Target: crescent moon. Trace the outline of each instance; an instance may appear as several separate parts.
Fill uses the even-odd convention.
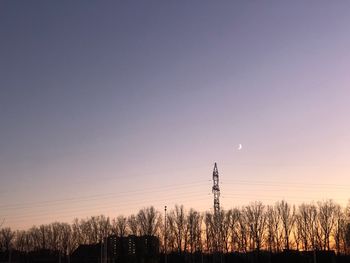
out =
[[[238,146],[238,150],[241,150],[242,148],[242,144],[239,144]]]

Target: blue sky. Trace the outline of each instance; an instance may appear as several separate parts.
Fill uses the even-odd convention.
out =
[[[137,212],[138,208],[153,204],[160,209],[166,204],[183,203],[201,210],[209,210],[213,204],[210,189],[213,164],[217,161],[222,183],[222,205],[227,208],[260,199],[267,203],[284,198],[295,203],[332,197],[342,204],[346,203],[350,183],[348,178],[350,147],[348,118],[350,39],[348,32],[350,4],[345,1],[331,3],[327,1],[260,2],[256,1],[224,1],[218,4],[208,1],[175,2],[153,1],[108,1],[104,2],[68,1],[47,2],[1,1],[0,6],[0,174],[1,178],[0,193],[0,217],[7,218],[7,224],[19,228],[55,220],[69,221],[73,218],[102,213],[112,216]],[[240,142],[244,149],[236,151]]]

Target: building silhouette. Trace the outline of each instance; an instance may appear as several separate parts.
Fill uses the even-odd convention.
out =
[[[130,235],[126,237],[120,237],[113,235],[106,238],[102,244],[101,243],[88,245],[80,245],[73,253],[71,258],[73,263],[90,263],[94,262],[109,263],[153,263],[159,261],[159,239],[155,236],[140,236]]]

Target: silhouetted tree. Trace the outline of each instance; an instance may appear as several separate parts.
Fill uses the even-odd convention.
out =
[[[222,249],[222,251],[226,253],[229,252],[230,246],[230,240],[231,236],[230,229],[231,231],[230,225],[231,227],[231,222],[232,210],[224,211],[226,210],[221,209],[220,212],[220,221],[219,219],[220,225],[220,232],[221,242],[220,246]]]
[[[122,237],[126,236],[128,232],[127,229],[127,218],[121,215],[122,216],[119,216],[115,219],[113,219],[112,226],[113,231],[117,236]],[[135,232],[137,233],[137,229]]]
[[[137,235],[139,232],[139,228],[137,218],[135,215],[130,215],[127,220],[127,224],[129,231],[132,235]]]
[[[298,207],[298,211],[295,218],[296,220],[296,227],[299,233],[300,241],[301,239],[302,249],[307,251],[310,247],[310,243],[312,242],[309,242],[311,233],[310,230],[310,210],[310,206],[306,204],[302,204]]]
[[[311,245],[311,249],[314,250],[319,249],[319,234],[318,219],[317,221],[318,214],[317,207],[313,204],[308,204],[310,205],[306,205],[306,210],[305,210],[307,221],[308,231],[307,235],[309,240],[309,242]]]
[[[1,228],[0,235],[0,240],[1,248],[2,246],[4,250],[5,248],[5,251],[9,251],[12,248],[15,235],[15,232],[10,229],[12,228],[7,227],[2,229]]]
[[[346,247],[345,249],[347,254],[349,254],[350,252],[350,223],[346,223],[345,230],[345,241]]]
[[[30,247],[32,247],[32,250],[37,250],[42,249],[42,246],[41,237],[39,229],[35,226],[33,226],[29,231],[29,237]]]
[[[71,224],[72,233],[71,237],[72,247],[78,247],[80,243],[81,244],[85,244],[88,242],[87,237],[84,233],[83,235],[83,230],[81,226],[81,221],[80,223],[79,219],[75,218],[73,221],[72,226]]]
[[[188,213],[186,221],[187,223],[187,227],[189,235],[189,250],[191,254],[196,251],[201,251],[202,249],[202,245],[201,238],[202,231],[201,227],[202,217],[199,212],[191,208],[189,212]]]
[[[350,254],[350,201],[349,201],[345,209],[344,215],[345,219],[344,234],[345,253]]]
[[[273,206],[265,206],[260,202],[255,202],[241,208],[236,208],[225,211],[222,208],[216,218],[212,212],[201,213],[193,209],[186,211],[182,205],[177,205],[168,213],[167,242],[168,251],[188,252],[192,255],[198,251],[204,251],[210,253],[221,250],[225,252],[239,251],[244,252],[265,249],[271,252],[279,252],[282,248],[287,249],[317,250],[321,249],[326,250],[334,249],[338,253],[350,253],[350,204],[346,209],[342,209],[339,205],[330,200],[322,202],[299,205],[297,210],[285,201],[278,202]],[[16,249],[23,252],[33,251],[43,249],[49,249],[57,251],[62,256],[67,255],[69,260],[69,255],[81,244],[96,244],[109,235],[113,233],[119,236],[125,236],[129,234],[138,235],[157,235],[160,239],[160,244],[164,250],[164,226],[161,213],[151,206],[140,210],[137,215],[130,215],[129,217],[117,216],[111,223],[109,218],[102,215],[81,219],[74,219],[72,224],[57,222],[35,226],[25,231],[13,231],[9,228],[0,228],[0,250]],[[191,255],[190,259],[195,259]]]
[[[346,220],[345,215],[339,205],[336,205],[335,214],[334,213],[335,219],[335,224],[333,232],[333,237],[335,245],[335,249],[337,253],[346,253],[346,241],[345,237],[346,229]]]
[[[321,233],[321,242],[322,240],[321,248],[325,250],[330,250],[330,236],[332,231],[335,224],[335,220],[336,206],[333,202],[332,200],[328,200],[323,202],[318,202],[318,207],[319,211],[318,213],[318,217]]]
[[[23,230],[17,230],[15,236],[15,248],[20,251],[23,252],[27,252],[26,241],[27,236],[27,232]]]
[[[281,221],[282,230],[284,243],[284,249],[290,250],[290,236],[295,220],[295,207],[292,208],[286,201],[282,200],[282,201],[277,203],[277,208]]]
[[[239,233],[238,235],[239,229],[238,231],[239,226],[239,222],[240,213],[239,209],[235,208],[234,209],[230,209],[227,216],[229,217],[229,225],[230,245],[230,251],[238,251],[239,249],[239,244],[238,246],[239,240]]]
[[[48,230],[48,226],[44,225],[40,225],[38,229],[38,232],[40,236],[39,241],[40,239],[40,248],[43,249],[47,249],[48,247],[47,241],[49,229]]]
[[[170,211],[168,218],[169,227],[171,236],[172,235],[174,235],[175,239],[175,243],[177,252],[181,253],[185,248],[185,244],[184,246],[186,235],[186,223],[187,225],[186,218],[184,208],[181,204],[181,206],[176,205],[174,210]]]
[[[240,212],[238,220],[238,232],[237,230],[238,236],[238,241],[239,239],[238,246],[238,251],[243,252],[247,252],[248,250],[248,243],[249,239],[248,237],[249,233],[248,220],[246,216],[246,213],[244,213],[244,209],[243,208]]]
[[[205,235],[206,251],[210,253],[214,251],[214,242],[215,234],[214,225],[214,221],[213,214],[209,212],[206,212],[204,216],[205,231]]]
[[[156,235],[159,229],[161,221],[161,218],[159,212],[157,212],[153,206],[150,207],[141,209],[137,215],[137,220],[139,227],[141,236],[142,235]]]
[[[256,202],[252,203],[243,210],[246,218],[246,222],[248,226],[249,232],[249,241],[250,249],[260,251],[262,245],[264,234],[265,226],[266,222],[265,207],[261,202]]]
[[[268,206],[266,210],[266,223],[267,233],[266,237],[267,243],[267,247],[270,252],[276,252],[280,251],[280,244],[281,244],[280,240],[281,236],[280,225],[281,219],[280,214],[277,209],[276,206]]]

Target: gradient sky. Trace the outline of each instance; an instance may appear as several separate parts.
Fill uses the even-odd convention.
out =
[[[223,1],[219,3],[207,1],[0,1],[0,219],[4,217],[6,226],[21,228],[57,220],[70,222],[74,217],[84,217],[102,213],[110,216],[135,214],[141,207],[153,205],[158,209],[178,203],[204,211],[212,208],[211,179],[214,162],[218,163],[222,193],[221,204],[226,209],[258,200],[268,204],[283,198],[295,204],[331,198],[345,206],[350,192],[350,102],[350,3],[346,1]],[[243,150],[236,150],[241,142]]]

